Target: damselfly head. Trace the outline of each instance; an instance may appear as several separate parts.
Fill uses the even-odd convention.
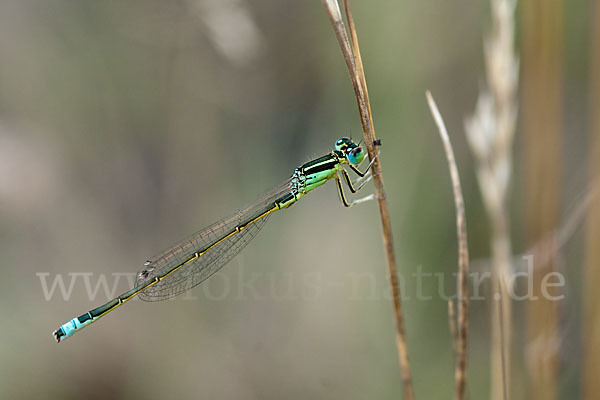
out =
[[[365,154],[361,147],[349,138],[346,137],[342,137],[335,142],[335,147],[336,151],[342,152],[346,157],[351,164],[360,164],[364,158]]]
[[[348,149],[351,149],[357,147],[357,146],[350,138],[346,137],[342,137],[335,142],[335,149],[342,152],[347,153]]]
[[[365,154],[362,148],[363,147],[357,146],[348,151],[347,154],[348,161],[352,164],[358,165],[362,162],[365,156]]]

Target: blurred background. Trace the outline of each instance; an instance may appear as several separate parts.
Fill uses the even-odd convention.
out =
[[[221,0],[140,1],[5,0],[0,3],[0,264],[4,275],[0,281],[0,388],[4,398],[195,398],[236,399],[399,398],[402,390],[378,212],[375,201],[345,210],[331,182],[290,209],[274,216],[257,238],[212,280],[173,300],[156,303],[134,301],[58,346],[50,333],[60,325],[128,289],[145,260],[177,240],[235,211],[290,175],[295,167],[329,151],[340,136],[362,137],[353,90],[336,40],[321,2]],[[483,42],[496,31],[489,1],[353,2],[381,154],[403,292],[409,352],[417,399],[449,398],[453,390],[454,359],[446,296],[454,295],[457,252],[454,204],[445,156],[425,100],[425,90],[431,90],[446,121],[454,145],[465,197],[472,270],[491,271],[493,223],[478,182],[478,164],[465,135],[465,123],[475,110],[479,95],[490,86]],[[594,1],[528,1],[515,9],[515,58],[520,60],[520,82],[513,100],[518,112],[506,189],[507,232],[515,259],[570,221],[573,225],[541,271],[559,271],[565,278],[560,302],[513,302],[510,318],[510,398],[593,398],[600,348],[598,331],[597,262],[598,207],[587,204],[599,158],[600,54],[600,9]],[[471,301],[468,398],[489,398],[493,387],[492,290],[488,281],[480,286],[481,299]],[[592,211],[584,225],[573,213],[579,206]],[[418,285],[413,273],[432,274]]]

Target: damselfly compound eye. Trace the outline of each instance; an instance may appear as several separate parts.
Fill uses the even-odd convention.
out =
[[[356,165],[360,164],[363,160],[365,155],[364,152],[361,147],[356,147],[349,151],[347,158],[348,157],[349,162]]]

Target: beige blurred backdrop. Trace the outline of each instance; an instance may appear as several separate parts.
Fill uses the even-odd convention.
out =
[[[245,399],[398,398],[402,392],[377,206],[372,202],[349,209],[342,207],[331,182],[285,212],[275,214],[249,247],[210,281],[173,300],[155,303],[133,301],[65,342],[57,345],[50,334],[61,324],[109,300],[101,279],[118,294],[130,288],[127,279],[151,256],[177,240],[235,211],[290,175],[296,166],[328,151],[339,136],[362,137],[355,100],[344,62],[320,1],[278,1],[212,0],[148,1],[5,0],[0,3],[0,300],[0,392],[2,398],[178,398]],[[404,280],[406,324],[417,399],[450,398],[453,386],[453,351],[448,327],[447,302],[440,297],[438,279],[429,278],[417,289],[413,272],[444,273],[444,293],[455,294],[456,246],[455,216],[447,163],[423,94],[431,89],[446,120],[455,149],[465,195],[471,254],[479,271],[489,269],[489,229],[462,123],[472,112],[485,78],[482,41],[490,25],[488,1],[395,1],[353,2],[378,137],[382,138],[381,154],[400,273]],[[575,0],[564,11],[564,57],[561,209],[567,210],[586,189],[590,2]],[[566,299],[560,303],[562,348],[558,378],[563,398],[578,398],[580,379],[580,297],[583,233],[578,230],[562,250],[566,271]],[[468,392],[471,400],[489,397],[489,301],[472,301]],[[522,223],[521,137],[517,128],[510,206],[515,254],[524,251]],[[518,348],[524,344],[523,311],[515,306],[514,339]],[[512,373],[525,374],[526,364],[516,356]],[[516,398],[524,398],[525,388],[515,388]],[[66,297],[55,279],[64,281]],[[419,290],[432,300],[418,300]]]

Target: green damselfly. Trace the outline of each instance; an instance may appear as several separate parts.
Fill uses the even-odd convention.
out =
[[[253,204],[237,212],[233,215],[209,226],[180,241],[158,255],[146,261],[142,269],[138,274],[133,288],[105,304],[69,321],[58,328],[53,334],[57,342],[64,340],[136,296],[145,301],[159,301],[173,297],[190,289],[208,278],[226,264],[246,246],[256,235],[273,212],[290,207],[308,193],[332,179],[336,181],[339,196],[344,206],[348,207],[375,198],[374,194],[352,201],[348,200],[343,188],[342,179],[353,194],[361,188],[371,179],[370,169],[373,159],[365,171],[361,172],[358,167],[366,157],[362,148],[350,139],[345,137],[335,141],[335,149],[329,153],[306,163],[295,169],[291,177],[262,196]],[[359,176],[356,181],[352,181],[344,166],[345,164]],[[376,140],[375,145],[381,144]]]

